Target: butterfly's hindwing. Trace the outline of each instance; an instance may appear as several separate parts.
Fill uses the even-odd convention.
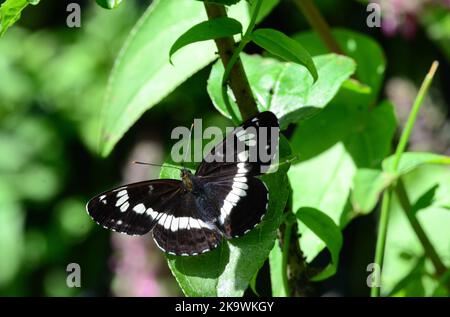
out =
[[[184,192],[165,210],[165,214],[156,225],[153,231],[153,236],[155,241],[159,248],[170,254],[184,256],[202,254],[215,248],[221,243],[221,233],[213,223],[208,221],[205,217],[201,217],[202,213],[200,210],[202,206],[200,202],[202,198],[189,192]]]
[[[236,176],[238,177],[222,179],[205,183],[204,187],[207,194],[211,199],[217,203],[217,208],[220,212],[219,216],[216,221],[217,225],[228,239],[242,236],[259,224],[267,211],[269,198],[269,194],[266,185],[260,180],[251,176]]]

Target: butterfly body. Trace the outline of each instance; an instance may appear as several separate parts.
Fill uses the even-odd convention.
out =
[[[194,174],[189,169],[181,169],[181,180],[168,179],[152,180],[123,186],[103,193],[90,200],[87,205],[87,211],[94,220],[105,228],[131,235],[142,235],[152,230],[154,239],[159,248],[170,254],[188,256],[204,253],[219,246],[223,238],[230,239],[244,235],[261,222],[268,208],[269,194],[267,187],[261,180],[255,177],[265,172],[272,161],[273,155],[269,155],[269,161],[264,162],[258,157],[253,160],[248,157],[253,147],[263,147],[267,149],[276,149],[278,145],[278,120],[272,112],[263,112],[239,126],[209,153]],[[276,128],[270,133],[271,138],[262,133],[254,132],[253,127]],[[224,154],[230,154],[232,161],[223,161]]]

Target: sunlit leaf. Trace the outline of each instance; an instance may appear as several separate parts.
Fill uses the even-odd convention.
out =
[[[359,82],[368,86],[371,88],[368,101],[374,100],[378,96],[383,79],[386,66],[386,62],[383,50],[379,44],[372,38],[364,34],[348,30],[336,28],[332,30],[333,36],[339,44],[344,53],[355,60],[357,67],[355,75]],[[312,56],[321,55],[330,52],[322,40],[316,32],[310,31],[293,35],[293,38],[304,46]]]
[[[121,4],[122,0],[96,0],[97,4],[106,9],[114,9],[118,7]]]
[[[215,39],[232,36],[242,32],[242,26],[239,21],[231,18],[225,17],[204,21],[197,24],[192,27],[180,36],[175,42],[170,49],[169,58],[171,58],[174,53],[185,46],[193,43],[198,42]]]
[[[427,164],[450,165],[450,157],[442,155],[432,153],[420,152],[407,152],[402,154],[396,174],[401,175],[408,173],[421,166]],[[390,156],[390,157],[383,161],[383,170],[389,172],[394,173],[393,169],[393,165],[395,160],[395,155]]]
[[[446,266],[450,267],[450,250],[448,246],[448,229],[450,225],[450,213],[440,205],[450,201],[450,167],[439,165],[422,165],[402,177],[410,201],[416,201],[434,186],[439,185],[436,191],[434,202],[417,214],[417,218],[440,257]],[[381,288],[382,294],[389,294],[400,281],[412,271],[417,262],[424,254],[423,248],[411,226],[395,195],[391,205],[385,252],[385,259],[383,269]],[[440,282],[433,277],[434,273],[434,268],[427,258],[425,265],[427,274],[417,277],[422,280],[425,296],[431,296]],[[405,258],[405,253],[410,255]]]
[[[354,62],[350,59],[339,55],[331,54],[315,57],[313,60],[320,78],[313,84],[313,79],[306,68],[294,63],[287,63],[271,58],[241,54],[243,64],[259,109],[261,111],[269,110],[275,113],[279,119],[281,128],[285,128],[289,124],[309,117],[324,108],[335,95],[344,81],[351,76],[355,68]],[[208,92],[216,108],[226,117],[231,118],[221,94],[221,84],[223,72],[223,64],[218,62],[213,66],[208,83]],[[231,91],[229,89],[230,100],[235,113],[239,113]]]
[[[302,224],[306,225],[319,239],[323,241],[330,252],[331,256],[331,263],[321,272],[311,278],[314,281],[319,281],[327,278],[335,274],[336,272],[339,260],[339,256],[343,241],[342,235],[340,229],[331,218],[321,211],[314,208],[304,207],[298,210],[295,214]]]
[[[283,33],[273,29],[256,29],[251,36],[252,41],[275,56],[279,57],[288,62],[293,62],[305,66],[313,77],[315,82],[318,78],[317,71],[311,56],[308,52],[299,42],[292,39]]]
[[[270,253],[269,257],[270,273],[271,284],[272,294],[273,297],[285,297],[287,296],[285,288],[283,284],[283,256],[282,251],[280,245],[280,241],[277,239],[275,242],[274,246]]]
[[[298,155],[300,162],[292,166],[288,175],[293,190],[292,201],[294,211],[303,207],[310,207],[320,210],[332,218],[334,222],[342,228],[353,218],[359,214],[351,208],[351,192],[353,185],[353,178],[358,168],[372,168],[379,167],[383,159],[389,154],[390,148],[396,125],[392,104],[384,103],[372,109],[341,103],[331,102],[322,112],[298,125],[291,138],[291,145],[294,154]],[[311,262],[326,245],[305,226],[299,226],[300,236],[299,241],[307,262]]]
[[[29,4],[35,5],[39,3],[39,0],[7,0],[1,4],[0,9],[0,37],[4,34],[8,28],[12,26],[15,22],[19,20],[21,16],[21,13],[27,6]]]
[[[352,204],[355,211],[356,212],[364,214],[369,213],[375,207],[382,192],[387,187],[388,187],[395,178],[393,175],[376,169],[358,169],[354,177],[353,184],[352,199]]]

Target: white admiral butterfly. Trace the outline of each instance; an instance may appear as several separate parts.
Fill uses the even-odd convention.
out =
[[[89,201],[86,208],[92,219],[105,228],[130,235],[143,235],[153,229],[153,238],[160,249],[172,255],[189,256],[207,252],[217,247],[221,242],[223,236],[228,239],[242,236],[260,223],[267,210],[269,197],[268,189],[262,181],[255,177],[267,171],[271,164],[279,142],[279,121],[272,112],[262,112],[236,128],[205,157],[194,175],[187,169],[181,169],[181,180],[163,179],[145,181],[124,186],[102,193]],[[265,160],[262,159],[261,153],[265,153]]]

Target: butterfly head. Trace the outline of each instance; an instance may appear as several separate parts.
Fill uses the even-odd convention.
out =
[[[185,187],[188,191],[192,191],[193,189],[193,179],[192,181],[193,174],[187,169],[183,168],[181,171],[181,178],[183,183]]]

